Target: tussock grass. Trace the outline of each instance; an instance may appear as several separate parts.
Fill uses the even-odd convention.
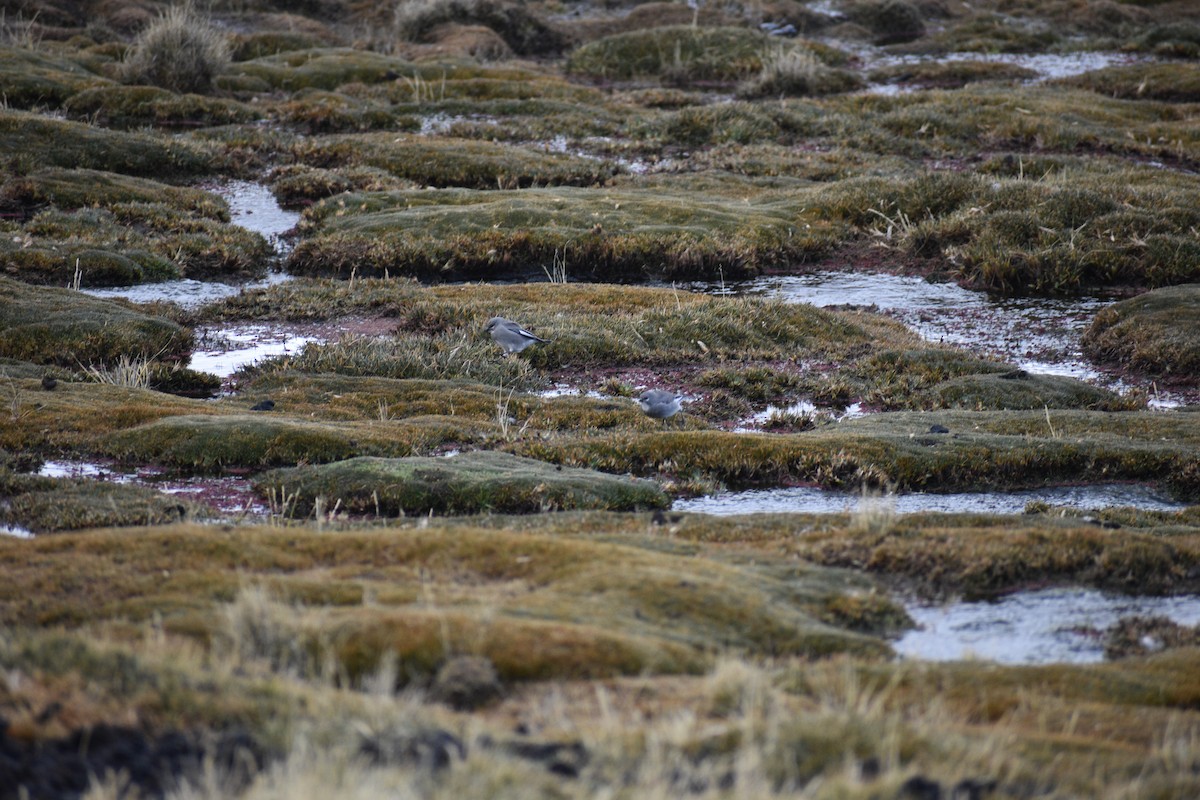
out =
[[[176,526],[139,532],[101,531],[28,541],[0,540],[0,616],[8,631],[0,640],[11,726],[36,742],[121,712],[153,730],[240,725],[272,747],[276,765],[255,776],[241,797],[352,786],[362,796],[414,786],[433,796],[494,796],[518,776],[521,796],[592,797],[612,790],[722,797],[734,785],[742,796],[872,797],[894,795],[914,775],[950,788],[965,780],[998,781],[998,788],[1047,781],[1084,797],[1102,789],[1136,797],[1150,785],[1188,791],[1195,743],[1196,651],[1187,649],[1105,665],[1013,668],[983,663],[923,664],[844,655],[828,660],[787,658],[788,634],[808,630],[808,646],[824,652],[820,637],[795,615],[848,607],[871,586],[857,574],[807,567],[815,562],[868,564],[932,592],[986,594],[1031,582],[1067,580],[1117,588],[1155,576],[1182,581],[1195,570],[1197,527],[1185,520],[1171,532],[1112,530],[1051,517],[999,518],[929,515],[897,518],[886,533],[854,528],[851,518],[774,515],[727,519],[685,514],[660,531],[645,514],[590,513],[476,520],[440,520],[377,531]],[[484,654],[517,689],[494,707],[461,717],[421,704],[414,693],[393,697],[397,685],[421,687],[448,656]],[[532,732],[514,741],[576,742],[586,751],[577,779],[563,780],[509,746],[514,718]],[[434,742],[440,730],[462,741],[444,770],[432,772],[418,760],[363,758],[366,752],[402,752],[405,741]],[[179,798],[229,796],[218,775],[177,792]],[[535,682],[539,679],[622,674],[639,677]],[[35,719],[51,697],[64,706],[57,715]],[[1064,739],[1072,744],[1073,759],[1060,758]],[[697,654],[719,641],[718,657]]]
[[[1004,788],[1050,783],[1077,796],[1140,796],[1151,786],[1181,797],[1196,784],[1189,768],[1195,754],[1195,650],[1186,650],[1109,665],[1020,668],[980,663],[920,664],[840,658],[821,662],[723,657],[701,677],[650,677],[531,685],[491,710],[465,718],[386,691],[351,692],[327,676],[305,681],[286,670],[266,671],[262,661],[237,664],[224,657],[214,659],[172,636],[103,637],[19,629],[0,640],[0,660],[9,675],[8,696],[23,708],[44,709],[47,696],[62,700],[67,718],[97,721],[121,707],[156,727],[184,728],[220,719],[241,722],[269,749],[271,762],[236,794],[246,798],[326,796],[330,793],[361,798],[412,796],[591,798],[625,791],[648,797],[692,795],[706,799],[727,796],[732,786],[744,797],[866,798],[897,795],[914,775],[945,790],[967,780]],[[583,751],[570,779],[549,771],[547,762],[521,755],[521,745]],[[179,799],[230,797],[222,773],[209,771],[167,795]],[[60,733],[61,723],[35,721],[31,712],[16,713],[15,728],[42,741]],[[432,747],[441,740],[449,749],[443,762],[403,756],[410,746]],[[513,718],[528,726],[529,735],[512,735]],[[1061,758],[1064,740],[1071,743],[1073,758]],[[71,686],[86,680],[87,693]]]
[[[122,354],[113,365],[107,366],[85,366],[82,371],[89,378],[97,383],[103,383],[121,387],[146,389],[150,386],[152,371],[152,361],[149,357],[133,358]]]
[[[225,36],[190,3],[170,6],[138,36],[123,65],[125,80],[132,83],[143,82],[177,92],[204,92],[211,89],[217,76],[227,68],[231,61],[229,46]]]
[[[865,82],[853,73],[828,67],[811,51],[800,49],[785,49],[772,52],[763,58],[763,65],[759,74],[738,86],[738,95],[744,98],[792,96],[819,96],[863,88]]]
[[[229,222],[228,204],[220,197],[210,192],[194,188],[173,186],[153,179],[136,177],[108,171],[79,168],[50,167],[36,170],[5,182],[3,192],[4,202],[10,206],[17,203],[32,206],[53,205],[64,211],[87,207],[111,208],[137,204],[161,204],[182,212],[192,212],[202,217],[221,222]]]

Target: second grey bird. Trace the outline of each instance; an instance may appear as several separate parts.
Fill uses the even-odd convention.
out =
[[[487,322],[485,329],[496,343],[502,347],[506,356],[512,353],[520,352],[535,342],[546,343],[550,340],[540,338],[513,321],[502,317],[493,317]]]
[[[641,410],[649,417],[666,421],[681,410],[681,396],[665,390],[651,389],[642,393],[638,399]]]

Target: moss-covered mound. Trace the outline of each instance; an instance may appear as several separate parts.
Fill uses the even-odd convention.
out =
[[[329,534],[301,528],[244,528],[233,531],[187,524],[153,529],[132,537],[120,530],[18,542],[0,538],[0,566],[7,578],[0,590],[0,620],[6,625],[89,625],[117,617],[136,621],[160,614],[164,628],[220,646],[230,634],[246,658],[259,658],[314,678],[329,658],[341,675],[360,685],[391,658],[398,685],[430,676],[445,659],[466,648],[490,659],[504,681],[562,679],[630,674],[691,672],[702,669],[713,649],[818,656],[847,651],[876,657],[889,651],[881,640],[818,621],[839,597],[869,594],[872,584],[841,570],[816,569],[769,557],[752,563],[697,557],[691,548],[677,553],[649,539],[607,544],[547,532],[529,534],[432,521],[423,528]],[[74,591],[46,591],[46,580]]]
[[[971,83],[987,81],[1017,82],[1035,78],[1038,72],[1013,64],[991,61],[958,60],[949,62],[925,61],[890,65],[872,70],[867,77],[874,82],[928,88],[948,89],[961,87]]]
[[[0,46],[0,92],[3,96],[6,108],[27,109],[39,106],[59,107],[67,98],[82,90],[111,83],[108,79],[94,73],[72,60],[17,47]]]
[[[0,523],[16,525],[38,534],[102,527],[120,527],[158,525],[210,517],[213,512],[204,506],[176,496],[167,495],[146,487],[88,480],[59,479],[13,474],[0,469],[0,494],[4,499],[0,506]]]
[[[103,449],[114,458],[135,463],[156,462],[190,470],[213,471],[234,467],[258,468],[338,461],[361,455],[403,456],[444,444],[470,442],[478,437],[479,424],[452,417],[430,417],[391,422],[322,422],[292,418],[273,412],[259,412],[254,414],[186,415],[168,417],[112,434],[104,442]]]
[[[993,412],[898,412],[869,415],[794,435],[758,435],[705,431],[685,431],[633,436],[621,434],[545,442],[523,441],[514,448],[522,454],[563,464],[644,475],[663,473],[686,477],[715,479],[734,485],[777,485],[790,482],[810,482],[833,487],[881,486],[901,490],[944,491],[1018,488],[1079,481],[1134,480],[1161,482],[1186,499],[1200,497],[1200,427],[1187,414],[1174,416],[1145,412],[1041,411]]]
[[[230,221],[228,205],[224,199],[210,192],[195,188],[174,186],[144,177],[136,177],[108,171],[80,168],[49,167],[18,175],[9,176],[0,189],[0,202],[6,207],[31,211],[51,204],[64,211],[88,207],[114,208],[125,204],[162,204],[181,211],[193,212],[200,216],[223,222]]]
[[[124,358],[171,360],[185,358],[191,351],[192,337],[191,331],[171,321],[137,312],[122,304],[85,295],[73,290],[31,286],[0,276],[0,356],[41,364],[53,364],[71,368],[108,365]]]
[[[899,405],[911,402],[914,392],[952,376],[980,372],[986,363],[942,347],[920,348],[918,337],[899,324],[876,315],[840,312],[755,298],[724,298],[667,289],[597,284],[421,285],[393,279],[357,279],[353,282],[331,280],[293,281],[263,290],[249,290],[207,310],[212,319],[250,319],[267,314],[290,319],[326,320],[350,314],[387,316],[396,333],[386,338],[353,337],[323,345],[310,345],[297,357],[264,369],[401,378],[458,378],[509,388],[540,388],[549,374],[609,368],[651,368],[723,373],[705,379],[706,385],[723,388],[746,384],[760,400],[778,396],[750,386],[765,383],[798,393],[806,389],[828,398],[868,390]],[[504,313],[550,341],[529,349],[516,358],[497,359],[498,349],[482,329],[487,319]],[[914,348],[900,363],[871,351],[882,341]],[[840,373],[828,383],[822,365],[841,364],[852,380]],[[802,363],[819,365],[801,378]],[[881,364],[860,362],[877,354]],[[731,374],[751,370],[754,375]]]
[[[131,285],[175,279],[181,275],[177,266],[161,256],[141,248],[118,248],[105,247],[93,241],[63,241],[56,240],[38,240],[38,246],[25,248],[13,247],[0,239],[0,257],[5,263],[7,272],[33,284],[76,285],[87,288]],[[95,218],[86,212],[84,217],[70,220],[67,224],[73,228],[81,221],[86,228]],[[109,227],[109,219],[101,219],[101,227]],[[63,222],[61,215],[56,215],[56,222]]]
[[[76,284],[87,287],[135,284],[185,276],[197,279],[250,277],[264,273],[274,254],[263,235],[229,223],[228,206],[222,198],[203,190],[166,185],[153,180],[100,170],[49,168],[10,177],[0,186],[0,206],[20,220],[18,236],[0,238],[0,255],[9,274],[31,283]]]
[[[904,0],[852,0],[844,5],[846,15],[850,21],[868,30],[872,40],[877,45],[887,45],[913,41],[925,35],[925,25],[920,11],[917,6]]]
[[[181,139],[138,132],[118,132],[77,122],[53,119],[33,114],[0,108],[0,152],[7,153],[9,164],[23,167],[25,172],[41,167],[88,168],[166,180],[196,176],[213,170],[213,153]]]
[[[1134,168],[1056,169],[1053,175],[1032,175],[1019,158],[1010,156],[996,168],[1007,173],[1004,179],[988,180],[981,176],[937,171],[905,180],[866,178],[844,180],[822,188],[812,202],[823,214],[885,238],[913,257],[951,259],[964,282],[996,292],[1015,294],[1073,294],[1085,287],[1165,285],[1194,281],[1200,272],[1200,247],[1189,231],[1200,222],[1200,189],[1193,180]]]
[[[413,275],[428,279],[496,278],[540,274],[561,262],[568,278],[590,280],[739,276],[755,275],[768,265],[807,259],[830,245],[826,227],[804,217],[804,206],[778,200],[744,202],[690,195],[631,190],[586,190],[565,188],[508,192],[490,191],[392,192],[343,196],[315,205],[305,218],[312,234],[295,249],[288,261],[291,271],[309,275]]]
[[[297,512],[309,514],[318,498],[324,498],[326,508],[339,506],[351,512],[396,515],[408,514],[534,513],[550,510],[593,509],[621,511],[668,507],[671,501],[655,483],[576,468],[567,468],[499,452],[478,451],[445,458],[412,458],[396,459],[360,458],[319,466],[308,466],[267,472],[255,481],[260,492],[293,498]]]
[[[214,126],[250,122],[259,118],[262,114],[249,106],[232,99],[211,97],[197,94],[178,94],[162,88],[147,86],[104,86],[87,89],[72,96],[64,103],[65,110],[73,119],[83,119],[112,128],[137,128],[145,126],[187,129],[204,126]]]
[[[1194,384],[1200,379],[1200,284],[1189,284],[1150,291],[1137,297],[1114,304],[1100,311],[1082,338],[1084,353],[1098,362],[1136,370],[1153,375]]]
[[[400,130],[415,130],[419,124],[417,118],[397,113],[390,105],[369,99],[337,92],[317,89],[305,89],[292,94],[290,99],[274,104],[271,109],[272,117],[279,122],[308,134],[321,134],[385,129],[393,131]]]
[[[930,406],[936,408],[956,408],[986,410],[1017,410],[1042,408],[1103,410],[1110,411],[1129,410],[1133,403],[1111,391],[1093,386],[1083,381],[1065,376],[1032,374],[1020,369],[1005,372],[957,377],[939,383],[927,390],[925,396]]]
[[[965,597],[973,600],[988,599],[1036,585],[1082,585],[1135,595],[1194,593],[1200,584],[1200,521],[1195,506],[1188,512],[1159,512],[1157,523],[1138,530],[1122,530],[1115,519],[1131,517],[1131,509],[1101,511],[1110,528],[1069,516],[1031,514],[987,521],[978,518],[961,527],[953,517],[940,515],[905,516],[888,522],[885,530],[845,529],[822,531],[797,539],[789,549],[801,558],[830,566],[868,565],[869,571],[891,576],[924,597]]]
[[[522,56],[551,57],[558,55],[567,47],[570,39],[558,26],[549,24],[527,4],[511,2],[507,0],[446,0],[438,3],[419,3],[405,4],[397,9],[393,20],[397,33],[410,42],[423,42],[443,40],[452,36],[451,31],[484,28],[500,39],[513,52]]]
[[[1135,100],[1140,99],[1182,103],[1194,103],[1200,100],[1200,65],[1183,61],[1139,64],[1109,67],[1058,80],[1060,84],[1088,89],[1107,96]]]
[[[519,187],[553,185],[590,186],[611,177],[617,169],[610,162],[506,144],[457,139],[450,137],[398,136],[394,133],[321,138],[296,146],[297,158],[306,163],[323,167],[370,166],[383,169],[398,177],[415,181],[428,186],[460,186],[479,189],[514,189]],[[349,198],[342,201],[342,208],[353,208],[361,199]],[[380,203],[368,200],[368,205],[378,208]]]
[[[680,83],[713,82],[735,82],[761,71],[765,54],[783,48],[790,49],[798,45],[783,45],[763,33],[748,28],[730,27],[695,27],[687,25],[650,28],[618,34],[587,43],[573,51],[568,58],[567,71],[574,74],[607,80],[662,79]]]
[[[693,384],[712,397],[688,411],[717,423],[804,399],[840,410],[853,401],[881,410],[942,408],[950,404],[1016,408],[1018,394],[1028,408],[1061,407],[1125,409],[1140,405],[1136,398],[1122,398],[1069,381],[1028,376],[1015,381],[984,379],[987,374],[1015,373],[1015,366],[979,358],[962,350],[926,343],[896,322],[875,314],[836,311],[749,297],[718,297],[666,289],[595,284],[421,285],[400,280],[358,279],[353,281],[299,280],[242,293],[205,310],[211,320],[252,319],[265,316],[313,321],[352,316],[385,316],[394,330],[389,337],[356,337],[309,347],[295,357],[262,367],[265,373],[293,371],[396,378],[461,379],[512,389],[543,388],[548,380],[565,377],[608,395],[634,396],[634,387],[655,381],[645,371],[658,371],[659,381],[679,387]],[[503,313],[551,341],[526,350],[519,358],[497,359],[498,347],[482,332],[486,320]],[[575,422],[578,431],[636,425],[637,413],[581,402]],[[534,417],[535,424],[571,431],[567,418],[518,396],[513,402],[517,420]],[[939,384],[968,376],[992,388],[966,402],[953,399],[971,387],[950,384],[943,395],[929,391]]]
[[[412,73],[411,62],[370,51],[345,48],[316,48],[318,49],[291,50],[250,60],[233,63],[226,75],[258,79],[266,88],[293,91],[309,88],[332,90],[348,83],[369,84],[395,80],[398,75]]]

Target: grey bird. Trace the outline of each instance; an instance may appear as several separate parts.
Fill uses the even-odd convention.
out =
[[[665,425],[666,420],[681,411],[680,396],[665,390],[651,389],[644,392],[639,396],[638,401],[642,411],[651,418],[663,420]]]
[[[510,354],[520,352],[535,342],[546,343],[550,340],[540,338],[511,320],[501,317],[493,317],[487,322],[485,329],[496,343],[501,346],[506,356]]]

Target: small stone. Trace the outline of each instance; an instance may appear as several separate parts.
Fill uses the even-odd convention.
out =
[[[432,700],[445,704],[457,710],[468,711],[477,709],[493,701],[502,694],[502,687],[493,664],[489,659],[477,656],[460,656],[448,660],[438,672],[428,693]]]

